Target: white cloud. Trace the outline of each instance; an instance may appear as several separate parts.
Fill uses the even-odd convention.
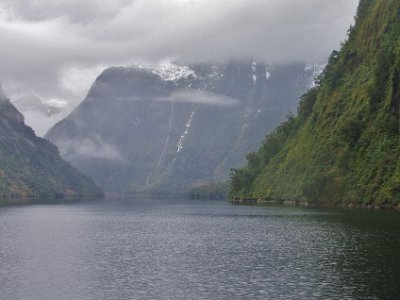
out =
[[[110,144],[102,140],[98,135],[94,137],[88,138],[80,140],[60,140],[56,141],[56,144],[60,150],[62,156],[67,158],[70,157],[76,158],[77,157],[84,158],[105,159],[113,161],[122,161],[123,157],[119,151],[116,146]]]
[[[229,97],[220,95],[213,93],[200,90],[195,90],[187,89],[189,90],[184,90],[172,93],[169,97],[162,97],[153,99],[156,101],[166,102],[185,103],[191,103],[204,105],[225,106],[237,105],[241,102],[237,99]]]
[[[2,86],[0,83],[0,100],[2,100],[6,99],[6,97],[3,91]]]
[[[50,116],[40,110],[33,108],[21,109],[16,105],[19,110],[24,112],[25,123],[31,126],[34,124],[34,128],[33,128],[37,136],[44,136],[49,128],[56,123],[66,117],[66,113],[62,112],[55,114]]]
[[[168,58],[185,62],[214,61],[249,58],[270,63],[297,61],[322,61],[344,38],[355,13],[358,0],[338,0],[334,1],[318,0],[159,0],[115,0],[111,1],[91,0],[0,0],[0,79],[7,94],[12,98],[32,94],[46,101],[53,98],[60,99],[76,104],[86,95],[90,83],[102,66],[130,64],[139,61],[153,63]]]

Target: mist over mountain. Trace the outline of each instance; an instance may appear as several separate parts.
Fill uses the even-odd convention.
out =
[[[136,62],[157,64],[166,60],[182,61],[186,64],[197,64],[203,62],[226,63],[232,60],[251,59],[275,64],[290,63],[300,61],[310,63],[326,60],[332,49],[337,49],[353,19],[358,0],[338,0],[334,1],[312,0],[218,0],[124,0],[102,1],[59,0],[55,1],[37,0],[1,0],[0,5],[0,39],[2,43],[0,59],[0,80],[6,93],[17,102],[38,98],[45,104],[55,100],[65,102],[69,105],[59,114],[49,117],[17,104],[17,108],[26,115],[26,123],[41,135],[79,104],[86,95],[90,86],[101,71],[110,66],[121,65],[126,66]]]
[[[318,65],[295,64],[275,66],[248,61],[220,65],[202,64],[186,66],[169,63],[154,66],[138,65],[127,67],[114,67],[107,69],[97,78],[84,101],[66,118],[51,128],[46,137],[58,146],[64,158],[84,173],[93,177],[96,182],[107,190],[128,192],[185,190],[208,182],[226,180],[231,168],[245,164],[245,154],[256,149],[267,133],[283,120],[297,105],[299,96],[313,84],[313,79],[322,67]]]
[[[60,155],[56,147],[46,140],[36,136],[31,128],[25,125],[23,115],[14,107],[9,99],[5,97],[0,88],[0,202],[19,201],[23,199],[43,197],[47,198],[75,196],[98,196],[102,194],[101,190],[94,184],[92,180],[80,173],[69,164],[61,159]]]
[[[65,101],[59,100],[54,99],[46,102],[39,98],[33,95],[28,96],[10,100],[12,103],[24,116],[26,124],[34,124],[34,130],[36,135],[41,137],[45,135],[49,128],[57,122],[64,118],[73,109],[69,106],[71,105]]]

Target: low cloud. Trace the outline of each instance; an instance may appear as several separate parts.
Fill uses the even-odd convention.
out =
[[[70,110],[69,104],[62,100],[56,99],[50,99],[45,102],[41,99],[33,95],[21,95],[20,97],[12,99],[12,104],[24,115],[26,124],[30,125],[35,124],[34,128],[36,135],[41,136],[45,135],[49,127],[66,117]]]
[[[7,98],[4,93],[2,87],[0,83],[0,100],[3,100]]]
[[[34,130],[37,136],[43,137],[47,132],[47,131],[51,126],[60,121],[67,115],[64,111],[50,116],[44,112],[40,110],[33,108],[19,109],[17,105],[16,106],[19,110],[23,112],[25,123],[29,126],[33,126],[30,124],[34,124]]]
[[[55,142],[59,149],[63,157],[67,159],[91,158],[96,159],[104,159],[112,161],[122,161],[123,157],[117,148],[117,147],[106,142],[96,135],[95,137],[93,137],[77,140],[59,140]]]
[[[192,90],[188,89],[190,90],[185,90],[172,93],[169,97],[161,97],[153,99],[156,101],[166,102],[185,103],[191,103],[203,105],[226,106],[230,106],[239,104],[240,102],[239,100],[226,96],[220,95],[213,93],[200,90]]]
[[[65,100],[74,105],[84,98],[90,85],[102,68],[112,65],[127,65],[137,62],[156,63],[167,59],[189,63],[208,61],[224,62],[229,60],[252,59],[272,64],[295,61],[308,62],[322,61],[346,38],[346,32],[353,20],[358,0],[338,0],[334,1],[314,0],[153,0],[115,0],[111,1],[89,0],[1,0],[0,5],[0,38],[1,42],[0,65],[0,80],[11,99],[30,95],[41,98],[45,102],[52,98]]]

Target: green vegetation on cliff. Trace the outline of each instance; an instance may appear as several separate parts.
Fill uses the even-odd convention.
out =
[[[377,204],[399,205],[400,199],[400,136],[399,123],[400,91],[400,0],[361,0],[359,7],[355,25],[350,28],[348,38],[339,51],[334,51],[324,72],[318,79],[318,86],[302,96],[296,117],[291,116],[272,133],[268,135],[258,152],[247,154],[248,165],[242,169],[232,170],[230,192],[231,197],[247,197],[331,203]]]
[[[20,202],[23,199],[37,199],[45,197],[48,198],[101,196],[102,192],[91,180],[77,171],[66,162],[62,160],[56,147],[46,140],[36,136],[31,128],[25,125],[23,117],[8,99],[4,99],[0,94],[0,203]]]

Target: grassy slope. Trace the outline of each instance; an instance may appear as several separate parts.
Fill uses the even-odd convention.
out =
[[[245,168],[232,173],[231,196],[245,196],[335,203],[339,202],[352,203],[399,204],[400,198],[400,162],[399,117],[400,95],[400,2],[396,0],[375,1],[371,0],[363,0],[360,4],[356,22],[340,52],[333,52],[328,65],[321,78],[321,85],[304,95],[300,104],[297,117],[291,118],[268,137],[259,151],[248,156],[249,165]]]

